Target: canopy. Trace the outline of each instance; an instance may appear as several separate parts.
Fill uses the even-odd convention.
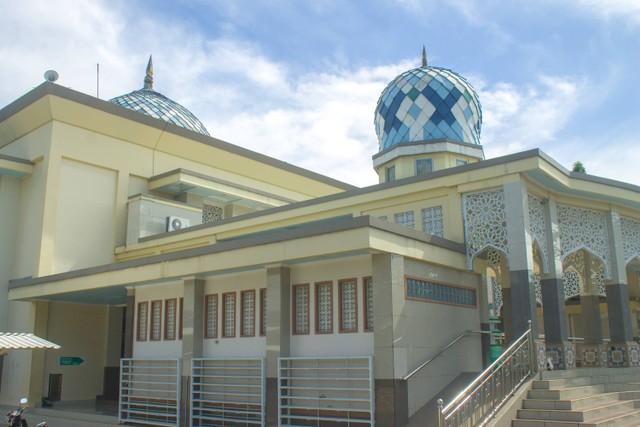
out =
[[[25,349],[60,349],[60,346],[37,336],[31,333],[0,333],[0,355],[8,350]]]

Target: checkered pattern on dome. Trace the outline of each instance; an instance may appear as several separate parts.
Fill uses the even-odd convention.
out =
[[[482,119],[481,106],[477,95],[470,84],[462,77],[451,70],[430,66],[409,70],[396,77],[385,89],[379,98],[375,113],[375,126],[379,141],[379,149],[382,151],[396,144],[446,138],[467,143],[480,144],[480,130]]]
[[[110,102],[147,115],[182,127],[209,136],[208,132],[202,123],[188,110],[176,102],[153,90],[147,89],[142,89],[111,99]]]

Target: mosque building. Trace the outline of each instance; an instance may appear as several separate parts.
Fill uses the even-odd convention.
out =
[[[35,403],[45,397],[53,403],[99,399],[118,401],[118,421],[163,426],[269,425],[403,426],[461,375],[488,367],[503,336],[509,343],[528,333],[534,338],[535,369],[545,369],[547,356],[555,368],[640,366],[640,348],[637,342],[640,305],[640,186],[569,171],[537,148],[486,160],[481,143],[482,108],[472,84],[452,70],[429,65],[423,51],[422,65],[396,76],[382,92],[373,117],[380,150],[371,157],[380,183],[359,188],[215,138],[189,110],[154,90],[151,59],[142,89],[105,101],[47,81],[0,110],[0,331],[29,332],[62,346],[60,350],[10,352],[1,359],[0,404],[11,405],[26,394]],[[455,340],[445,357],[431,358]]]

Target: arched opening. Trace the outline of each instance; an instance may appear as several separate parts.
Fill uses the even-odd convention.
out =
[[[607,313],[605,280],[604,279],[604,261],[586,249],[582,248],[565,256],[563,260],[563,280],[565,308],[568,318],[568,334],[571,340],[580,342],[583,337],[594,334],[594,326],[597,330],[596,334],[607,340],[609,336],[609,325]],[[599,325],[594,325],[587,319],[593,318],[593,313],[587,313],[586,310],[596,311],[600,320]]]

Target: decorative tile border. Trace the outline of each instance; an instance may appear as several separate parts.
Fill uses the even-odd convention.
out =
[[[547,357],[550,357],[553,363],[553,369],[556,370],[572,369],[576,368],[576,349],[574,343],[566,342],[561,344],[549,344],[546,349]]]
[[[546,363],[547,353],[545,344],[543,340],[534,340],[535,349],[537,357],[537,363],[538,365],[537,372],[547,370]]]
[[[609,354],[606,347],[601,344],[578,344],[577,348],[577,352],[581,357],[582,362],[581,363],[582,367],[608,367]]]
[[[640,345],[635,342],[626,342],[628,343],[614,344],[606,348],[609,355],[609,367],[635,367],[640,366]]]

